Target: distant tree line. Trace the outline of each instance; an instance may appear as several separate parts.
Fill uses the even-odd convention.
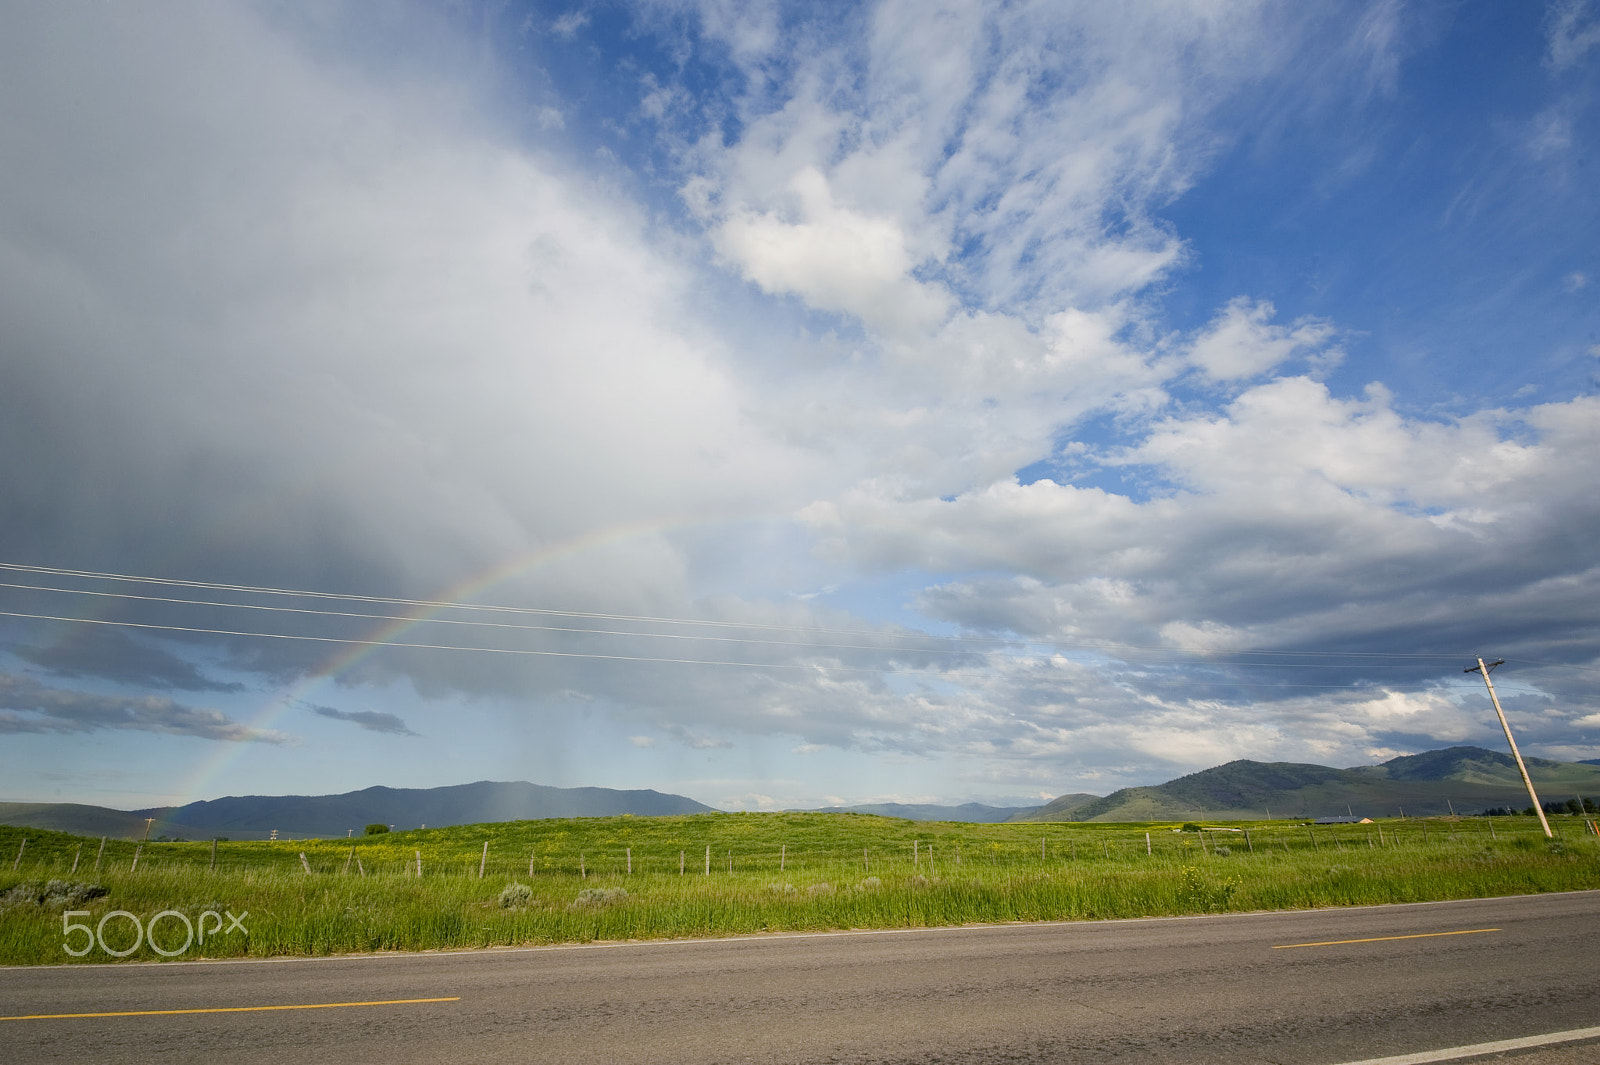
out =
[[[1564,801],[1548,801],[1541,804],[1545,815],[1567,815],[1580,816],[1586,814],[1600,813],[1600,808],[1593,800],[1575,798]],[[1530,806],[1521,810],[1508,807],[1495,807],[1484,810],[1482,816],[1535,816],[1534,807]]]

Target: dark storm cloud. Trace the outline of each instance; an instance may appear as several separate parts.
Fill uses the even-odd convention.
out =
[[[312,706],[308,708],[314,713],[326,718],[351,722],[366,730],[388,734],[414,736],[418,735],[411,730],[401,718],[394,714],[371,711],[342,711],[335,708],[323,706]]]
[[[243,685],[218,681],[204,675],[193,664],[148,642],[131,637],[118,630],[92,625],[67,628],[61,637],[44,646],[19,648],[16,652],[23,659],[62,677],[97,677],[135,686],[193,691],[240,691]]]
[[[132,697],[100,694],[49,687],[27,677],[0,673],[0,733],[85,733],[106,730],[130,730],[235,742],[248,741],[281,744],[292,743],[292,737],[276,731],[251,728],[215,710],[190,707],[167,698],[155,696]]]

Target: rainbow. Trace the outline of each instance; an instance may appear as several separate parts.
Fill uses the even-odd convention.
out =
[[[434,602],[469,603],[496,585],[521,577],[541,568],[596,550],[636,539],[684,529],[759,520],[764,514],[710,517],[703,514],[620,524],[592,531],[518,554],[447,586],[427,598]],[[438,615],[442,608],[424,608],[408,619],[385,622],[368,644],[340,648],[315,669],[282,692],[256,712],[248,724],[255,729],[270,730],[315,691]],[[208,795],[211,786],[245,751],[245,744],[223,742],[213,756],[203,760],[182,785],[172,805],[182,805]]]

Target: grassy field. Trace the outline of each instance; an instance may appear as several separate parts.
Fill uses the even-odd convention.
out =
[[[1386,821],[1376,825],[1306,826],[1285,821],[1228,823],[1229,831],[1182,831],[1179,824],[929,824],[857,815],[777,813],[557,820],[455,827],[340,840],[218,843],[191,842],[102,841],[30,829],[0,828],[0,964],[33,964],[126,960],[321,954],[726,935],[805,930],[914,927],[990,922],[1091,919],[1416,901],[1600,888],[1600,842],[1577,817],[1553,819],[1561,839],[1545,841],[1534,818]]]

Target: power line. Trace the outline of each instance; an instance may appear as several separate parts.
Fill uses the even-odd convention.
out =
[[[761,622],[734,622],[686,618],[679,618],[472,603],[278,588],[86,571],[0,562],[0,570],[92,579],[120,581],[253,594],[286,596],[429,608],[493,612],[714,627],[864,636],[886,635],[880,631],[777,624]],[[1009,638],[953,636],[918,634],[914,638],[1005,643],[1014,641]]]
[[[478,645],[438,644],[234,630],[197,626],[183,626],[2,611],[0,616],[165,632],[216,635],[350,646],[485,653],[503,655],[726,667],[754,670],[783,670],[925,676],[935,680],[959,679],[996,680],[997,673],[931,671],[934,667],[897,669],[881,667],[850,666],[837,663],[780,663],[678,658],[494,647]],[[1365,689],[1357,684],[1313,684],[1243,680],[1223,678],[1211,679],[1191,677],[1186,683],[1217,687],[1228,686],[1358,692]],[[1032,656],[1004,656],[1007,660],[1027,666],[1047,665],[1060,654]],[[1113,676],[1108,682],[1118,683]]]
[[[821,666],[809,663],[767,663],[620,655],[482,646],[430,644],[423,643],[231,630],[196,626],[181,626],[0,611],[0,616],[183,633],[247,637],[330,644],[393,648],[478,652],[510,655],[736,667],[755,669],[838,670],[873,673],[925,673],[919,669],[890,669],[836,665]],[[939,673],[940,677],[985,677],[985,674]]]
[[[1556,663],[1514,658],[1503,660],[1508,664],[1519,664],[1561,669],[1569,669],[1588,672],[1600,673],[1600,668],[1563,663]]]
[[[990,652],[948,648],[891,647],[857,644],[833,644],[794,640],[765,639],[697,634],[641,632],[569,626],[524,624],[316,609],[312,608],[188,599],[0,582],[0,587],[135,601],[329,617],[523,631],[555,632],[596,635],[803,647],[826,649],[942,654],[985,655]],[[888,639],[906,638],[893,634],[883,634]],[[922,638],[913,634],[908,638]]]
[[[888,645],[822,643],[809,641],[733,637],[702,634],[658,633],[565,626],[524,624],[410,616],[164,597],[0,582],[0,588],[73,594],[132,601],[258,611],[313,616],[533,632],[553,632],[580,635],[673,640],[798,648],[812,650],[851,650],[873,652],[893,657],[908,653],[915,654],[980,656],[991,660],[998,656],[1014,661],[1027,661],[1061,654],[1055,651],[1033,655],[953,648],[923,648]],[[1209,658],[1197,664],[1197,668],[1222,669],[1255,668],[1276,670],[1299,669],[1327,670],[1334,667],[1326,663],[1284,662],[1229,662]],[[290,638],[279,634],[212,629],[201,626],[170,626],[171,631]],[[121,624],[109,619],[74,619],[51,615],[37,615],[0,611],[0,615],[112,625]],[[461,645],[402,644],[389,640],[375,639],[367,642],[373,646],[457,647],[466,651],[473,648]],[[1179,664],[1140,662],[1123,657],[1123,664],[1130,667],[1157,668]],[[1366,665],[1366,671],[1406,669],[1402,664]],[[1216,680],[1209,683],[1246,683],[1268,687],[1267,682]],[[1346,685],[1306,685],[1342,689]]]
[[[674,625],[934,641],[1007,645],[1050,642],[1043,638],[903,633],[753,622],[739,622],[497,605],[281,588],[114,573],[0,562],[0,570],[84,579],[117,581],[209,590],[451,610],[461,610]],[[1208,660],[1218,665],[1253,666],[1259,663],[1216,661],[1218,655],[1347,659],[1358,658],[1405,661],[1452,660],[1468,655],[1463,652],[1434,653],[1298,650],[1236,648],[1216,651],[1193,651],[1171,647],[1131,644],[1119,640],[1078,640],[1086,649],[1101,644],[1101,652],[1122,656],[1129,651],[1148,651]],[[462,622],[451,619],[314,611],[307,608],[280,608],[284,611],[428,623],[494,625],[488,622]],[[257,604],[230,604],[136,596],[83,589],[36,588],[41,590],[225,607],[274,609]],[[717,637],[689,637],[673,634],[615,633],[604,630],[551,628],[547,631],[593,632],[602,634],[713,639]],[[977,654],[982,652],[959,649],[940,652],[930,648],[900,648],[919,652]],[[792,646],[822,646],[794,641]],[[787,641],[766,641],[780,646]],[[743,638],[737,642],[762,642]],[[848,644],[837,649],[855,649]],[[0,585],[23,588],[37,586]]]
[[[301,590],[71,569],[0,562],[0,570],[73,578],[348,602],[410,606],[420,608],[736,629],[956,643],[1020,644],[1049,642],[1035,637],[960,636],[620,614]],[[566,633],[627,638],[687,640],[747,645],[876,652],[892,656],[908,653],[994,657],[997,650],[846,644],[687,633],[646,632],[376,613],[192,599],[0,582],[0,587],[158,603],[391,622]],[[1330,669],[1331,660],[1373,659],[1366,669],[1398,669],[1409,663],[1461,657],[1434,653],[1258,649],[1196,651],[1107,640],[1081,640],[1084,649],[1119,659],[1128,667],[1181,665],[1129,654],[1141,651],[1190,659],[1215,668]],[[1,616],[179,632],[410,649],[482,650],[488,653],[792,669],[823,668],[879,673],[921,673],[927,670],[742,662],[434,644],[376,639],[369,640],[141,623],[0,611]],[[1218,679],[1203,683],[1350,691],[1352,686]],[[1026,663],[1066,655],[1053,649],[1039,654],[1001,654],[1005,660]],[[1529,665],[1600,672],[1590,667],[1516,659]],[[1566,694],[1518,687],[1522,694]],[[1329,663],[1282,661],[1289,658],[1323,659]],[[975,677],[987,674],[940,673],[945,677]],[[1270,661],[1238,661],[1236,656],[1262,657]]]
[[[312,616],[400,622],[415,625],[427,624],[515,631],[568,633],[572,634],[789,647],[823,650],[860,650],[896,655],[904,653],[993,657],[998,651],[955,648],[923,648],[881,644],[848,644],[696,634],[645,632],[584,627],[467,620],[259,604],[239,603],[25,584],[0,581],[0,588],[6,588],[141,602],[247,610]],[[1334,668],[1326,663],[1283,662],[1230,662],[1208,657],[1202,665],[1218,668],[1327,669]],[[1371,669],[1408,669],[1399,663],[1365,667]],[[923,638],[917,635],[884,634],[884,639]],[[1012,654],[1011,658],[1036,657]]]

